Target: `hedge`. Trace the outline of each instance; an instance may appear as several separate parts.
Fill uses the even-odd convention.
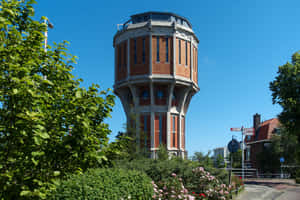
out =
[[[153,192],[153,187],[151,183],[151,179],[144,173],[132,170],[126,170],[120,169],[113,168],[109,169],[92,169],[88,171],[81,175],[70,175],[67,180],[61,181],[55,192],[54,191],[49,199],[62,200],[84,200],[88,199],[99,200],[114,200],[127,199],[148,200],[152,198]]]

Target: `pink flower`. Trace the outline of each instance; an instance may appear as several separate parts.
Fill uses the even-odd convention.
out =
[[[176,174],[174,173],[170,174],[174,177],[176,177]]]

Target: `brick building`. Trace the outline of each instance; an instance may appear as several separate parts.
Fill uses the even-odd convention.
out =
[[[278,118],[274,118],[261,122],[261,117],[258,113],[253,116],[253,127],[255,131],[254,135],[252,136],[246,136],[245,141],[246,144],[245,159],[253,168],[255,168],[259,169],[260,167],[258,162],[257,161],[257,155],[270,145],[272,136],[277,133],[278,130],[280,125]]]
[[[185,118],[189,103],[193,95],[199,91],[198,82],[198,40],[192,29],[190,22],[185,18],[172,13],[160,12],[148,12],[134,15],[133,15],[114,36],[113,45],[115,49],[115,78],[114,91],[121,100],[127,117],[127,124],[129,124],[130,116],[135,115],[135,120],[137,136],[137,142],[141,148],[146,148],[151,151],[151,156],[154,158],[160,144],[164,144],[170,153],[182,157],[186,154],[185,139]]]

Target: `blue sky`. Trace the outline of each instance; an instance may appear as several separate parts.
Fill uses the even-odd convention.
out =
[[[102,89],[112,88],[114,79],[114,60],[113,37],[117,30],[117,24],[123,23],[129,19],[131,15],[148,11],[162,11],[173,12],[183,16],[190,20],[194,30],[200,41],[198,49],[198,67],[200,92],[193,97],[187,114],[186,127],[186,145],[190,156],[196,151],[206,152],[214,148],[227,145],[232,135],[229,127],[252,127],[252,116],[256,113],[261,113],[263,121],[275,117],[282,109],[277,105],[273,105],[269,85],[276,75],[278,67],[290,60],[292,54],[300,49],[300,0],[253,0],[249,1],[235,0],[214,0],[206,1],[202,0],[186,1],[179,0],[125,1],[114,0],[110,1],[96,0],[79,1],[75,0],[57,0],[45,1],[39,0],[36,6],[36,18],[47,16],[54,25],[54,29],[49,30],[49,44],[66,40],[70,42],[70,52],[79,57],[78,62],[73,73],[84,80],[83,86],[87,87],[93,83],[99,84]],[[112,131],[111,139],[122,129],[125,122],[125,115],[119,99],[116,97],[116,103],[111,119],[106,120]]]

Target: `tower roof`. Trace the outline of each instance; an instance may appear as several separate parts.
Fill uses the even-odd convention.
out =
[[[131,16],[131,20],[127,21],[126,24],[130,22],[134,23],[133,24],[147,21],[150,19],[154,21],[174,21],[178,23],[190,27],[188,28],[192,28],[192,26],[190,22],[185,18],[179,15],[170,12],[166,12],[148,11],[150,12],[146,12],[137,14]]]

